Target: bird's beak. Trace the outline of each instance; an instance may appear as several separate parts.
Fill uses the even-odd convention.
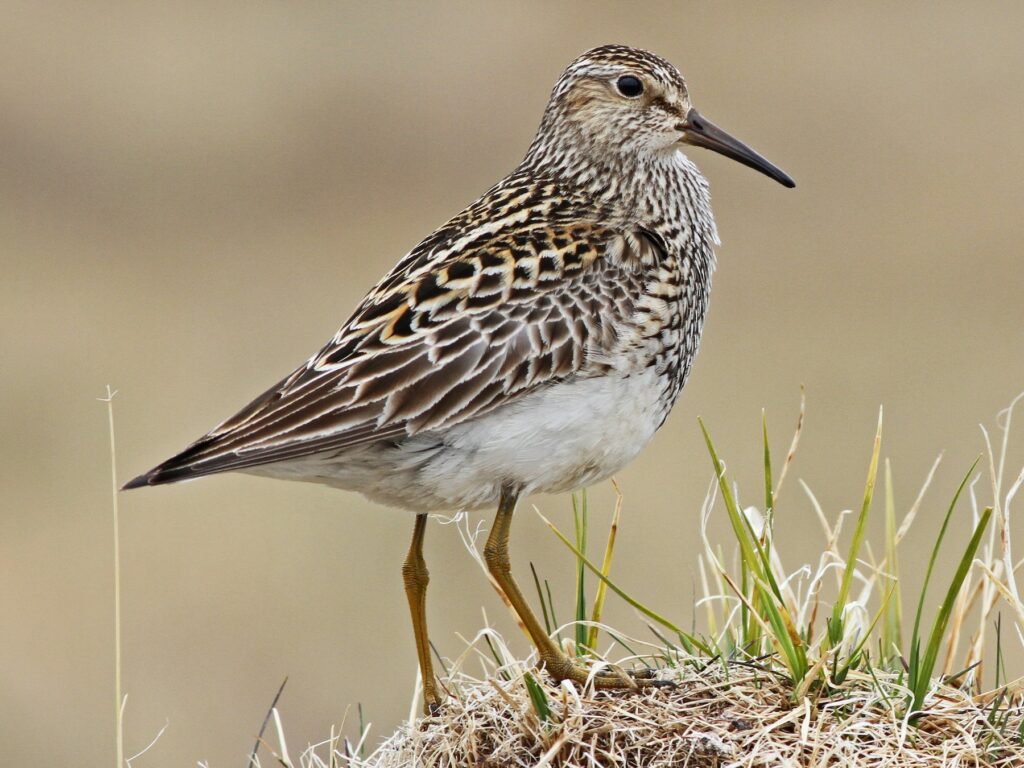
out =
[[[795,188],[795,183],[791,177],[745,144],[734,138],[699,114],[696,110],[691,108],[688,112],[685,120],[679,127],[683,131],[682,142],[709,149],[726,156],[763,173],[788,188]]]

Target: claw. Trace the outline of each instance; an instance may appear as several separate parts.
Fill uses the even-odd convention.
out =
[[[649,678],[642,680],[641,687],[663,688],[668,689],[676,689],[678,686],[674,681]]]
[[[641,688],[646,687],[674,689],[678,687],[676,683],[670,680],[663,680],[655,677],[657,670],[648,667],[637,670],[630,670],[628,673],[636,682]]]

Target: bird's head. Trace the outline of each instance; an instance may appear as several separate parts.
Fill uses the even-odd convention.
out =
[[[678,69],[665,59],[643,50],[619,45],[606,45],[587,51],[568,66],[553,89],[535,145],[539,149],[558,147],[558,151],[572,151],[639,158],[675,151],[682,143],[707,148],[754,168],[788,187],[796,186],[787,174],[741,142],[730,136],[698,113],[691,104],[686,84]]]

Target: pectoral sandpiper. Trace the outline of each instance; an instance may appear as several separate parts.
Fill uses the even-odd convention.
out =
[[[571,491],[612,475],[635,457],[664,422],[686,379],[701,336],[718,242],[706,180],[681,149],[684,144],[711,149],[758,170],[789,188],[795,185],[785,173],[702,117],[692,106],[680,71],[661,57],[634,48],[612,45],[591,49],[572,62],[555,84],[537,133],[524,159],[510,174],[413,248],[368,294],[333,338],[295,371],[177,455],[126,484],[125,488],[164,484],[227,471],[314,482],[363,493],[372,500],[416,512],[413,540],[403,568],[428,712],[442,701],[432,669],[424,609],[428,574],[421,550],[428,512],[498,506],[485,549],[486,565],[527,629],[549,675],[582,682],[589,674],[548,636],[511,576],[508,553],[509,527],[518,498],[526,493]],[[634,682],[615,672],[589,676],[597,687],[632,686]]]

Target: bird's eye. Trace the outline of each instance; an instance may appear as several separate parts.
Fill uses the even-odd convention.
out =
[[[617,90],[624,96],[628,98],[634,98],[638,97],[643,93],[644,87],[642,81],[636,77],[627,75],[619,78],[616,82]]]

